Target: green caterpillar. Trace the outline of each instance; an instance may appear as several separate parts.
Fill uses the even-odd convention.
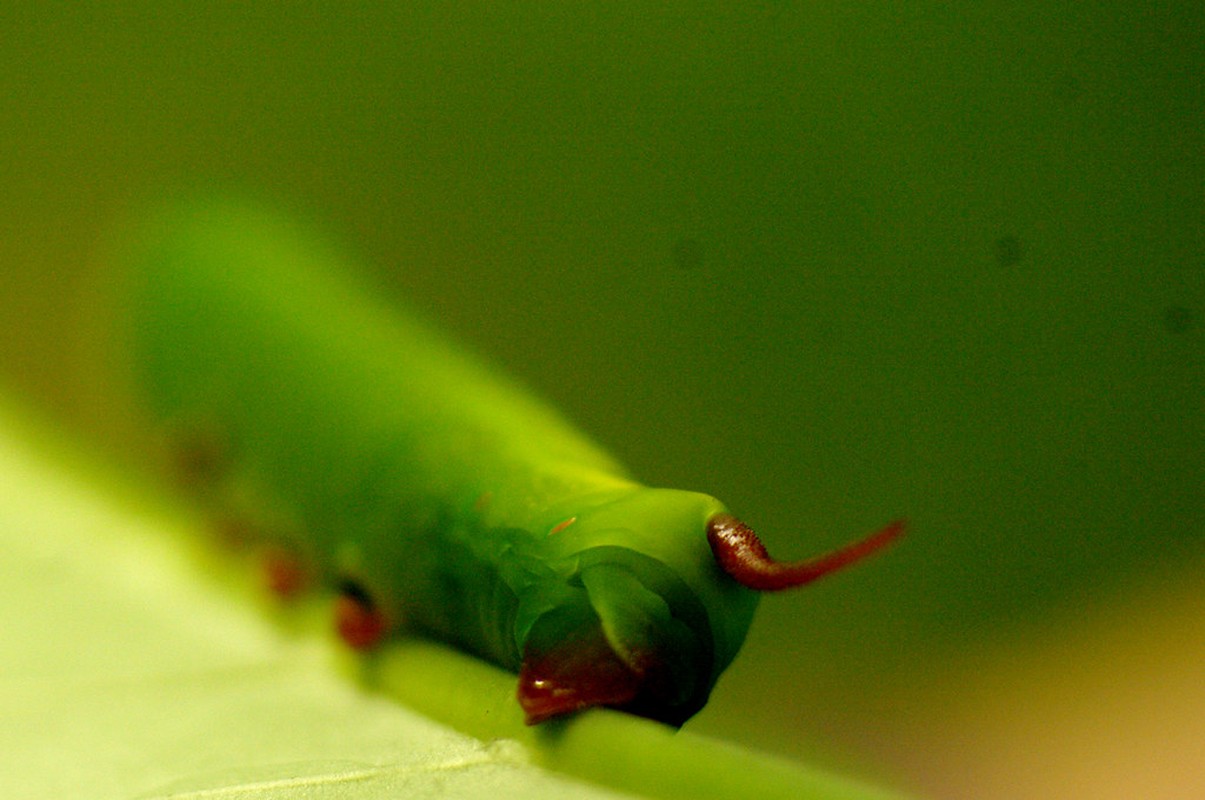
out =
[[[288,220],[235,204],[207,202],[178,206],[141,230],[122,256],[115,317],[122,371],[144,425],[162,434],[186,483],[214,516],[273,549],[277,589],[289,592],[300,571],[338,589],[337,628],[350,645],[365,649],[403,626],[442,640],[518,673],[518,699],[530,724],[592,706],[614,707],[678,725],[698,711],[745,639],[760,593],[804,584],[881,548],[902,532],[902,522],[820,558],[785,565],[770,558],[755,535],[709,495],[641,486],[623,467],[551,409],[360,285],[338,254]]]

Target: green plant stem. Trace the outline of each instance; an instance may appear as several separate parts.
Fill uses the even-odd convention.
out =
[[[533,760],[546,768],[645,797],[720,800],[736,798],[822,798],[834,800],[899,800],[904,794],[670,727],[621,712],[593,709],[568,719],[529,728],[515,699],[515,675],[426,640],[410,639],[394,642],[363,664],[369,685],[415,709],[480,739],[515,739],[527,746]]]

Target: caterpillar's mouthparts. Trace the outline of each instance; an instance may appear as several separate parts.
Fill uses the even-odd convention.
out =
[[[544,652],[527,651],[521,667],[517,695],[528,725],[534,725],[554,717],[595,706],[623,706],[633,701],[639,693],[644,677],[626,664],[616,655],[597,626],[592,626],[574,633]]]

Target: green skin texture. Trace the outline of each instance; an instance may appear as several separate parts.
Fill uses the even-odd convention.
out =
[[[706,540],[706,523],[725,506],[706,494],[642,487],[623,467],[549,407],[485,366],[416,319],[355,282],[357,271],[327,244],[286,219],[236,204],[205,202],[177,206],[140,230],[121,258],[123,279],[117,310],[125,336],[121,344],[139,406],[175,448],[201,446],[216,453],[214,474],[194,487],[214,511],[295,553],[332,584],[350,580],[365,591],[387,620],[413,627],[517,672],[527,649],[552,647],[585,624],[601,624],[607,643],[626,664],[656,664],[660,696],[643,714],[679,724],[699,709],[744,640],[759,597],[719,570]]]

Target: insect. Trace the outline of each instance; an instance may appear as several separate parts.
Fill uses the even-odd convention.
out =
[[[281,592],[293,591],[303,575],[337,589],[336,625],[346,642],[363,650],[403,627],[437,638],[518,673],[517,697],[529,725],[593,706],[616,707],[678,726],[701,708],[744,640],[761,593],[800,586],[864,557],[901,535],[901,521],[832,553],[793,564],[773,560],[756,536],[717,500],[701,493],[645,487],[561,415],[365,286],[335,249],[283,217],[234,203],[207,201],[178,205],[138,231],[119,259],[116,324],[122,372],[144,423],[160,433],[184,481],[212,516],[272,552],[274,583]]]

